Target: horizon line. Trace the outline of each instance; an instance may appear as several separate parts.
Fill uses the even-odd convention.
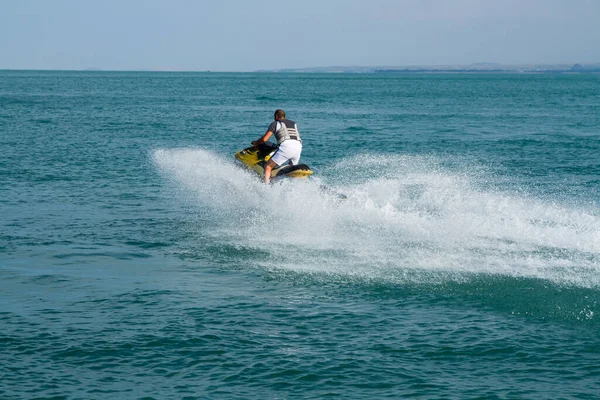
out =
[[[319,70],[338,70],[343,69],[348,70],[352,69],[361,70],[378,70],[382,71],[389,70],[402,70],[418,72],[420,70],[429,70],[434,71],[437,69],[443,70],[444,68],[459,72],[463,69],[476,70],[483,72],[490,69],[498,71],[504,69],[510,69],[544,67],[573,67],[578,66],[583,67],[587,66],[600,67],[600,62],[585,63],[577,62],[549,63],[530,63],[506,64],[491,62],[478,62],[467,64],[433,64],[427,65],[423,64],[403,65],[336,65],[304,67],[291,67],[271,69],[240,70],[184,69],[151,69],[147,68],[133,69],[106,69],[99,67],[73,68],[61,69],[63,68],[0,68],[0,71],[19,71],[23,72],[28,71],[51,72],[160,72],[189,73],[260,73],[303,72],[307,72]]]

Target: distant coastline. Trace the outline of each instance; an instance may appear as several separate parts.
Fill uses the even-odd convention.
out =
[[[372,67],[356,66],[342,66],[322,67],[300,68],[265,70],[260,70],[255,72],[309,73],[600,73],[600,63],[586,64],[539,64],[517,65],[505,65],[493,63],[475,63],[477,64],[461,65],[419,66],[376,66]]]
[[[422,66],[338,66],[298,68],[247,70],[224,70],[186,69],[179,70],[175,69],[105,69],[97,67],[90,67],[79,69],[5,69],[0,67],[0,71],[18,71],[23,72],[27,71],[50,72],[54,71],[71,72],[119,72],[178,73],[298,73],[329,73],[362,74],[383,73],[387,74],[400,73],[510,73],[514,74],[523,73],[552,73],[556,74],[583,73],[600,73],[600,63],[576,64],[536,64],[508,65],[493,63],[476,63],[467,65],[444,65]]]

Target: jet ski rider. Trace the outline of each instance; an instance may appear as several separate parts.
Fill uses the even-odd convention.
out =
[[[268,161],[265,167],[264,176],[264,182],[269,184],[271,176],[272,170],[276,165],[278,167],[289,161],[291,165],[297,165],[300,159],[302,148],[301,138],[295,122],[286,118],[286,114],[283,110],[279,109],[274,112],[274,121],[269,126],[265,134],[259,139],[251,143],[255,148],[268,141],[272,134],[274,134],[278,145],[278,149]]]

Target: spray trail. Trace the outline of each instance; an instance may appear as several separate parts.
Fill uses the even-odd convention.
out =
[[[600,216],[598,210],[547,202],[533,197],[480,188],[471,175],[441,167],[434,157],[406,156],[361,156],[338,163],[323,174],[334,188],[349,195],[344,202],[321,191],[318,182],[288,180],[272,186],[265,186],[254,176],[202,149],[155,150],[154,160],[160,169],[187,191],[199,209],[209,210],[225,240],[235,241],[237,245],[264,251],[268,254],[257,262],[262,268],[340,275],[396,282],[465,279],[475,274],[487,274],[537,278],[561,284],[589,287],[600,287]]]

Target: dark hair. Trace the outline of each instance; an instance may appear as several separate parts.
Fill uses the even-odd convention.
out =
[[[285,114],[284,110],[280,109],[277,109],[274,114],[274,116],[281,119],[285,119],[286,118],[286,114]]]

